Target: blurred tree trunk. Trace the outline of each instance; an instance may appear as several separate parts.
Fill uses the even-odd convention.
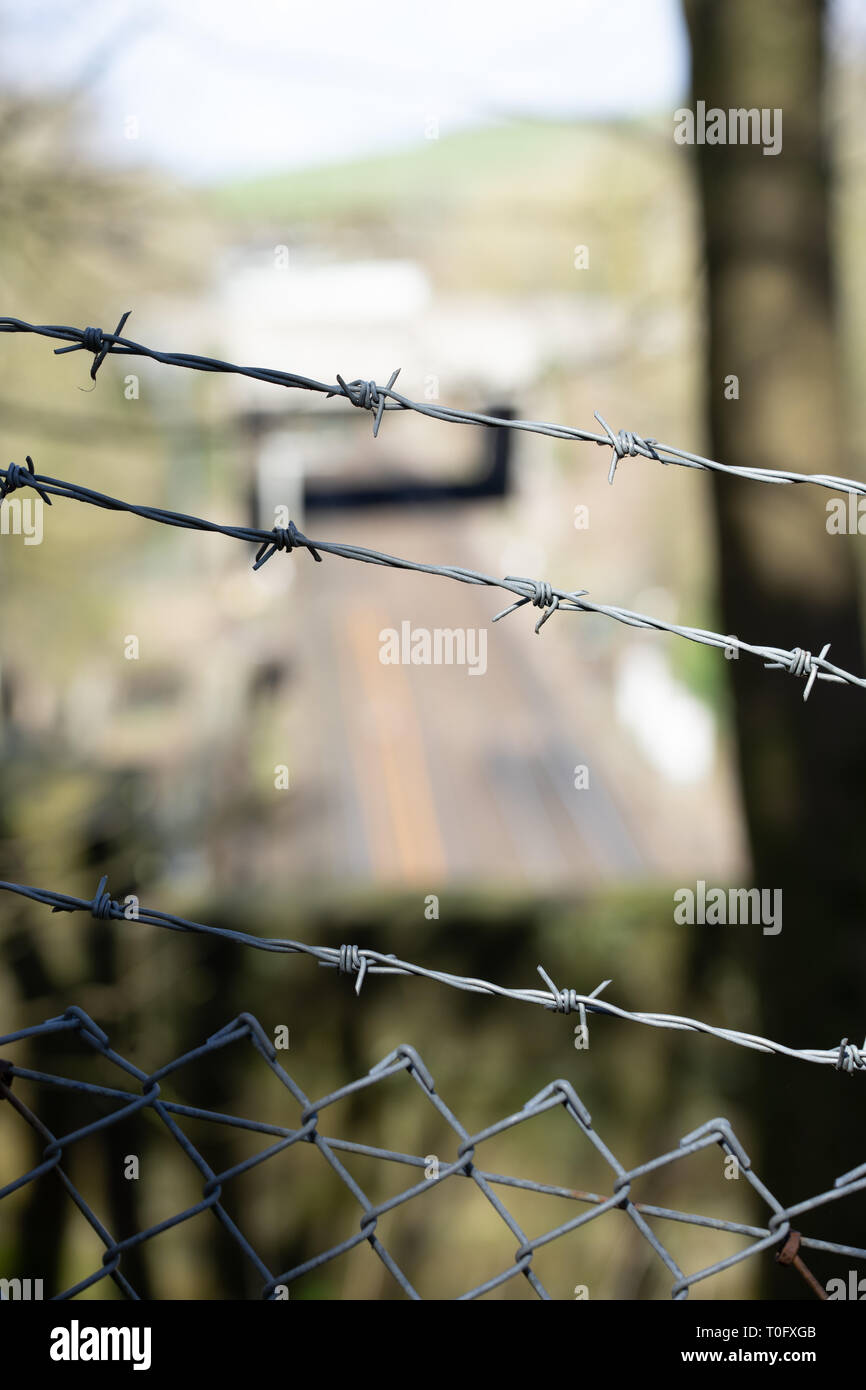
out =
[[[712,456],[728,464],[846,474],[851,467],[842,426],[831,251],[829,182],[823,107],[826,61],[824,0],[683,0],[693,54],[692,106],[783,110],[783,151],[767,156],[758,145],[699,145],[695,149],[706,250],[708,332],[706,385]],[[866,1028],[863,985],[866,978],[866,706],[863,691],[818,682],[804,705],[803,682],[744,658],[730,665],[744,802],[753,853],[755,886],[783,889],[783,930],[775,938],[748,927],[716,929],[700,949],[732,952],[756,980],[760,1004],[754,1030],[796,1046],[833,1046],[845,1036],[862,1045]],[[834,494],[810,487],[773,487],[713,475],[724,630],[748,640],[818,651],[829,640],[831,660],[859,674],[864,671],[856,575],[857,536],[828,535],[826,503]],[[755,1057],[749,1068],[748,1111],[758,1138],[756,1168],[779,1200],[792,1204],[831,1186],[835,1177],[866,1159],[866,1074],[851,1077],[801,1063]],[[866,1245],[866,1213],[861,1200],[834,1203],[801,1220],[808,1233],[861,1246]],[[769,1266],[764,1292],[783,1297],[809,1295],[794,1273]],[[824,1279],[840,1270],[806,1253],[807,1262]],[[725,378],[739,378],[739,399],[725,399]]]

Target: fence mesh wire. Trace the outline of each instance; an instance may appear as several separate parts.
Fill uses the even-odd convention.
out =
[[[0,1062],[0,1125],[11,1123],[13,1114],[30,1127],[44,1144],[40,1162],[0,1189],[0,1202],[28,1184],[58,1180],[104,1247],[100,1268],[50,1297],[69,1300],[107,1279],[129,1298],[139,1297],[123,1270],[124,1254],[207,1211],[218,1221],[260,1279],[262,1299],[290,1298],[292,1283],[365,1243],[407,1298],[419,1300],[418,1271],[404,1269],[389,1251],[378,1228],[386,1213],[422,1198],[447,1182],[471,1181],[516,1243],[512,1261],[469,1289],[455,1287],[453,1297],[474,1300],[520,1278],[541,1300],[553,1297],[532,1266],[540,1249],[614,1212],[625,1215],[670,1275],[672,1299],[687,1299],[691,1287],[743,1262],[770,1253],[799,1272],[819,1298],[827,1295],[804,1262],[800,1250],[814,1250],[863,1262],[866,1250],[825,1240],[799,1230],[803,1217],[813,1218],[826,1204],[853,1199],[866,1188],[866,1162],[838,1178],[831,1189],[785,1206],[753,1171],[749,1157],[726,1118],[710,1118],[668,1151],[627,1170],[595,1129],[589,1112],[569,1081],[554,1079],[513,1114],[471,1133],[438,1093],[430,1071],[412,1046],[399,1046],[359,1078],[317,1099],[310,1099],[283,1066],[273,1043],[255,1017],[244,1013],[190,1051],[148,1074],[112,1049],[108,1035],[80,1007],[72,1006],[59,1016],[0,1037],[0,1048],[51,1034],[73,1035],[120,1074],[114,1086],[32,1070],[4,1056]],[[299,1144],[312,1145],[359,1205],[359,1230],[289,1269],[271,1271],[224,1206],[224,1194],[235,1179]],[[118,1241],[65,1170],[72,1150],[85,1139],[152,1114],[198,1172],[202,1183],[200,1199],[158,1222]],[[344,1099],[400,1074],[418,1089],[453,1135],[453,1155],[436,1159],[327,1136],[322,1130],[323,1114]],[[296,1124],[284,1127],[175,1102],[163,1095],[163,1086],[185,1066],[242,1043],[250,1046],[284,1089],[286,1100],[296,1114]],[[485,1143],[518,1126],[530,1125],[552,1110],[565,1116],[573,1133],[576,1170],[589,1143],[610,1171],[609,1196],[489,1171],[483,1165]],[[638,1202],[631,1190],[640,1177],[687,1160],[716,1145],[750,1186],[765,1216],[755,1225]],[[679,1223],[744,1239],[741,1250],[690,1272],[682,1269],[656,1228]],[[114,1108],[66,1134],[53,1134],[21,1096],[55,1087]],[[215,1173],[183,1127],[188,1120],[260,1135],[266,1143],[260,1152]],[[533,1235],[524,1230],[507,1206],[507,1193],[515,1189],[568,1200],[579,1209],[575,1215]],[[409,1173],[409,1184],[390,1199],[374,1204],[342,1159],[355,1154],[402,1167]]]

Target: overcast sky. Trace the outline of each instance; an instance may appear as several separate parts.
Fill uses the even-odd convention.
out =
[[[442,134],[484,121],[523,114],[566,117],[664,111],[682,104],[688,86],[688,54],[679,0],[410,0],[378,0],[371,6],[340,0],[313,5],[296,0],[32,0],[0,0],[0,69],[8,80],[29,87],[71,83],[108,43],[110,55],[88,82],[92,151],[104,160],[155,163],[187,180],[204,181],[318,163],[414,143],[423,137],[427,121],[437,120]],[[863,31],[866,0],[840,0],[848,26]]]

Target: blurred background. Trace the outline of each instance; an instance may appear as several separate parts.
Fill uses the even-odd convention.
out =
[[[866,10],[860,2],[619,0],[400,9],[386,0],[369,26],[342,0],[318,15],[266,4],[68,3],[0,4],[1,313],[107,331],[131,308],[126,335],[158,349],[206,354],[326,379],[389,378],[414,400],[594,428],[593,410],[621,427],[735,464],[863,476],[865,277],[857,231],[866,203]],[[106,872],[113,897],[238,930],[393,951],[425,966],[530,987],[540,961],[557,981],[634,1009],[679,1012],[802,1047],[864,1036],[864,694],[820,683],[804,706],[801,683],[671,637],[563,614],[536,636],[527,610],[491,627],[499,596],[445,581],[295,553],[251,573],[252,547],[56,501],[38,546],[11,532],[0,542],[0,877],[88,897]],[[86,353],[54,358],[46,338],[0,338],[5,457],[132,501],[268,529],[283,505],[306,534],[497,574],[530,575],[666,619],[783,647],[804,646],[861,673],[860,536],[828,535],[825,491],[771,487],[626,459],[608,487],[608,448],[389,414],[376,441],[365,411],[249,381],[109,357],[92,390]],[[369,977],[358,1000],[348,979],[305,960],[64,915],[1,896],[0,1034],[81,1004],[139,1067],[155,1070],[245,1010],[292,1035],[284,1063],[310,1097],[336,1090],[404,1041],[421,1052],[445,1101],[471,1131],[498,1121],[559,1075],[576,1086],[605,1141],[627,1168],[663,1152],[705,1119],[727,1115],[774,1195],[792,1204],[866,1159],[862,1077],[598,1017],[586,1051],[574,1050],[574,1020],[408,978]],[[296,1148],[233,1183],[225,1206],[275,1272],[355,1232],[361,1212],[313,1150]],[[383,1218],[379,1233],[425,1297],[451,1297],[508,1265],[514,1244],[471,1184],[453,1182]],[[196,1200],[198,1177],[148,1116],[70,1149],[68,1171],[120,1239]],[[616,1212],[539,1252],[536,1270],[554,1297],[665,1298],[671,1278],[625,1217]],[[98,1267],[102,1247],[50,1177],[0,1207],[0,1275],[44,1277],[47,1296]],[[260,1284],[207,1212],[131,1253],[123,1268],[146,1297],[254,1297]],[[455,1148],[407,1077],[329,1110],[326,1132],[451,1161]],[[572,1188],[611,1191],[590,1147],[550,1116],[496,1142],[485,1166]],[[763,1225],[764,1212],[715,1152],[641,1180],[638,1199]],[[172,1098],[282,1124],[295,1124],[253,1053],[175,1076]],[[784,890],[784,931],[674,924],[672,893],[697,882]],[[783,110],[783,151],[675,144],[674,111],[695,102]],[[381,664],[380,632],[411,627],[486,629],[487,669]],[[400,1292],[365,1245],[292,1285],[291,1298],[391,1298]],[[768,1254],[696,1286],[695,1298],[812,1295]],[[743,1239],[669,1224],[658,1231],[687,1272],[742,1249]],[[96,1075],[82,1048],[64,1040],[16,1047],[15,1060],[58,1075]],[[0,1185],[36,1164],[41,1141],[0,1113]],[[96,1117],[82,1099],[31,1086],[27,1100],[57,1134]],[[866,1205],[858,1197],[819,1213],[810,1234],[866,1245]],[[532,1236],[575,1213],[559,1200],[516,1193],[510,1207]],[[409,1184],[360,1157],[347,1165],[374,1201]],[[194,1134],[216,1172],[243,1156],[242,1142]],[[141,1155],[141,1180],[122,1179],[127,1153]],[[814,1258],[819,1279],[844,1273],[831,1258]],[[514,1280],[490,1297],[533,1296]]]

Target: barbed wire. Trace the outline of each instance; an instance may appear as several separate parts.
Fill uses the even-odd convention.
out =
[[[425,1063],[409,1044],[397,1048],[363,1076],[312,1102],[277,1060],[276,1050],[257,1020],[245,1013],[196,1048],[148,1075],[112,1049],[107,1034],[77,1006],[60,1016],[0,1038],[0,1045],[72,1031],[102,1058],[136,1081],[139,1091],[53,1076],[0,1061],[0,1119],[9,1107],[46,1142],[41,1160],[31,1171],[0,1188],[0,1200],[42,1178],[56,1177],[104,1246],[102,1267],[53,1297],[72,1299],[107,1277],[128,1297],[138,1297],[121,1266],[124,1254],[209,1209],[255,1270],[265,1299],[279,1297],[293,1282],[361,1244],[367,1242],[406,1296],[421,1297],[376,1230],[380,1217],[454,1177],[472,1180],[513,1235],[518,1245],[510,1266],[458,1296],[475,1299],[521,1275],[539,1298],[551,1297],[533,1267],[533,1256],[543,1247],[614,1209],[624,1212],[673,1277],[672,1298],[684,1299],[693,1285],[771,1248],[782,1264],[793,1264],[820,1298],[827,1295],[800,1259],[801,1247],[866,1260],[866,1250],[804,1236],[791,1223],[800,1216],[866,1189],[866,1162],[836,1180],[832,1189],[784,1208],[754,1173],[748,1155],[725,1118],[713,1118],[683,1138],[678,1148],[631,1169],[623,1168],[593,1128],[589,1113],[569,1082],[558,1079],[533,1096],[520,1111],[475,1134],[468,1133],[440,1098]],[[307,538],[293,523],[269,530],[220,524],[192,515],[131,503],[37,472],[29,455],[26,468],[13,463],[0,471],[0,501],[28,486],[49,506],[56,496],[178,528],[222,535],[257,545],[255,571],[279,552],[307,549],[317,564],[327,555],[504,591],[514,600],[491,620],[498,621],[528,604],[540,609],[536,634],[555,612],[595,612],[631,627],[663,631],[700,644],[757,657],[768,667],[805,678],[804,701],[819,679],[866,689],[866,680],[830,663],[826,643],[817,657],[803,648],[783,649],[663,621],[625,608],[591,602],[587,590],[563,591],[546,582],[514,575],[499,579],[470,569],[408,561],[365,547]],[[763,1037],[677,1015],[626,1010],[600,997],[609,979],[587,994],[559,988],[542,966],[537,967],[545,988],[517,989],[416,965],[390,954],[350,945],[327,947],[233,931],[114,901],[104,876],[91,900],[6,882],[0,889],[48,905],[55,912],[88,912],[98,921],[137,921],[168,930],[216,936],[263,951],[304,955],[352,977],[358,994],[368,974],[416,976],[473,994],[500,997],[579,1017],[585,1031],[589,1014],[616,1017],[651,1027],[702,1033],[742,1047],[844,1070],[849,1074],[866,1069],[866,1049],[844,1040],[832,1048],[794,1048]],[[809,484],[866,496],[866,484],[830,475],[727,466],[622,429],[616,433],[596,411],[602,434],[544,422],[508,419],[412,401],[395,390],[396,371],[384,387],[363,379],[331,384],[286,372],[249,367],[193,355],[159,352],[122,337],[128,311],[112,334],[0,318],[0,332],[37,334],[68,343],[55,352],[88,351],[93,381],[108,354],[142,357],[191,370],[233,374],[342,399],[372,414],[375,437],[387,411],[410,411],[449,423],[509,428],[610,448],[610,484],[623,457],[638,457],[775,484]],[[275,1276],[221,1203],[226,1183],[298,1143],[313,1144],[362,1208],[359,1233]],[[200,1201],[121,1240],[116,1240],[61,1166],[76,1144],[146,1110],[153,1112],[205,1181]],[[400,1072],[407,1072],[458,1138],[456,1158],[428,1176],[429,1158],[327,1137],[318,1131],[319,1113],[331,1105]],[[299,1128],[289,1129],[162,1099],[160,1084],[185,1064],[246,1038],[301,1108]],[[561,1107],[614,1173],[610,1197],[484,1171],[474,1161],[485,1140]],[[636,1179],[718,1144],[770,1211],[765,1226],[754,1226],[632,1201],[631,1188]],[[750,1238],[746,1249],[686,1275],[646,1219],[658,1218]],[[11,1088],[16,1081],[117,1102],[117,1109],[58,1138]],[[184,1118],[267,1135],[273,1140],[263,1152],[215,1173],[181,1127]],[[590,1209],[529,1240],[496,1191],[502,1187],[570,1198]],[[340,1153],[359,1154],[425,1171],[423,1180],[384,1202],[373,1203],[341,1161]]]
[[[620,606],[596,603],[587,597],[588,590],[565,591],[543,581],[517,576],[495,577],[467,568],[412,561],[359,545],[310,539],[300,532],[293,521],[269,531],[252,527],[220,524],[193,515],[127,502],[82,486],[36,472],[32,458],[28,454],[25,466],[13,463],[0,470],[0,502],[21,488],[31,487],[48,506],[53,495],[110,511],[129,513],[155,523],[188,530],[220,534],[259,546],[252,569],[258,570],[277,553],[305,549],[320,563],[323,553],[358,562],[441,577],[466,584],[502,590],[515,595],[515,602],[492,617],[495,623],[528,603],[544,611],[534,626],[536,635],[555,612],[596,613],[630,627],[662,631],[695,643],[737,653],[743,652],[763,660],[766,669],[781,670],[806,681],[802,698],[807,701],[817,679],[866,689],[866,678],[857,676],[827,660],[828,642],[818,655],[799,647],[788,649],[747,642],[734,636],[668,622]]]
[[[286,1297],[293,1282],[366,1242],[408,1298],[422,1297],[377,1231],[380,1218],[455,1178],[472,1181],[518,1244],[510,1265],[456,1297],[474,1300],[522,1275],[539,1299],[552,1298],[533,1267],[533,1257],[543,1248],[615,1209],[623,1212],[673,1277],[671,1298],[683,1301],[694,1285],[773,1248],[780,1263],[794,1266],[820,1299],[829,1296],[802,1261],[801,1248],[866,1261],[866,1249],[801,1234],[791,1223],[807,1213],[866,1190],[866,1163],[837,1178],[832,1188],[786,1208],[755,1174],[748,1154],[725,1117],[713,1117],[683,1137],[677,1147],[633,1168],[623,1167],[593,1126],[591,1114],[568,1080],[556,1079],[530,1098],[520,1110],[471,1134],[437,1093],[433,1077],[415,1048],[405,1044],[394,1049],[363,1076],[311,1101],[279,1061],[276,1047],[256,1018],[246,1012],[186,1053],[149,1074],[115,1051],[105,1031],[76,1005],[58,1016],[0,1037],[0,1047],[52,1035],[73,1034],[95,1054],[138,1084],[136,1089],[56,1076],[0,1058],[0,1121],[11,1108],[45,1143],[39,1163],[0,1189],[0,1202],[33,1182],[55,1176],[104,1246],[101,1267],[50,1297],[69,1300],[108,1278],[131,1300],[139,1297],[122,1268],[123,1255],[209,1209],[252,1267],[265,1300]],[[359,1232],[275,1275],[222,1204],[224,1188],[234,1179],[300,1143],[313,1145],[362,1209]],[[204,1180],[201,1199],[144,1229],[116,1240],[65,1170],[75,1146],[122,1123],[151,1111]],[[407,1075],[457,1139],[455,1156],[416,1155],[321,1134],[320,1113],[341,1101],[401,1073]],[[246,1039],[300,1109],[298,1127],[291,1128],[180,1103],[162,1096],[162,1084],[188,1064]],[[477,1164],[483,1143],[554,1110],[562,1111],[613,1173],[610,1196],[488,1171]],[[717,1145],[770,1213],[763,1226],[705,1216],[633,1200],[632,1187],[641,1177],[691,1157]],[[686,1274],[648,1221],[648,1217],[749,1238],[748,1246]],[[57,1137],[21,1098],[18,1083],[61,1090],[104,1103],[117,1102],[113,1111]],[[270,1138],[266,1148],[215,1173],[181,1125],[185,1119]],[[565,1199],[589,1208],[530,1239],[496,1190],[506,1188]],[[340,1154],[360,1155],[424,1172],[421,1180],[385,1200],[374,1203],[340,1160]]]
[[[131,311],[124,312],[113,334],[92,326],[82,329],[57,325],[37,325],[12,317],[0,317],[0,333],[30,333],[68,342],[70,346],[54,349],[57,355],[84,349],[94,355],[89,375],[95,382],[98,371],[108,354],[142,357],[167,365],[204,372],[238,375],[291,389],[303,390],[348,400],[354,406],[374,413],[373,434],[377,436],[385,412],[409,411],[445,422],[518,430],[571,441],[592,443],[612,450],[608,477],[611,485],[622,458],[639,456],[669,465],[715,472],[759,482],[787,485],[807,483],[837,491],[866,495],[866,483],[829,474],[803,474],[793,471],[726,465],[695,453],[670,446],[628,430],[614,431],[597,410],[594,414],[604,433],[546,422],[505,418],[412,400],[393,389],[400,369],[393,371],[385,387],[363,377],[347,382],[338,374],[334,384],[276,369],[245,366],[195,354],[158,351],[121,336]]]
[[[866,1069],[866,1040],[861,1048],[845,1039],[830,1048],[796,1048],[739,1030],[712,1025],[692,1018],[660,1012],[632,1011],[598,997],[612,981],[606,979],[588,994],[557,986],[541,965],[537,970],[547,988],[511,988],[489,981],[422,966],[393,955],[351,944],[332,947],[310,944],[294,940],[259,936],[229,928],[212,926],[140,906],[136,897],[126,899],[126,907],[112,898],[103,875],[92,900],[1,880],[0,889],[50,907],[54,913],[85,912],[97,920],[138,922],[155,927],[222,938],[253,949],[282,954],[303,954],[316,960],[320,966],[337,969],[340,973],[356,977],[355,993],[359,995],[367,975],[398,975],[422,977],[465,992],[504,998],[538,1006],[561,1014],[578,1014],[582,1027],[587,1030],[587,1014],[606,1015],[652,1027],[704,1034],[749,1049],[828,1066],[849,1074]]]

